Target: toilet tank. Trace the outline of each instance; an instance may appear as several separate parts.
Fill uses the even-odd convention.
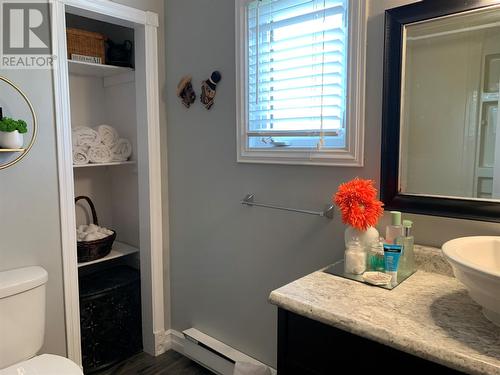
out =
[[[43,268],[34,266],[0,272],[0,369],[4,368],[32,357],[39,351],[43,343],[45,324],[45,286],[49,275]]]

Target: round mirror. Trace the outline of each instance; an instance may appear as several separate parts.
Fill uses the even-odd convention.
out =
[[[0,76],[0,170],[12,166],[24,158],[29,152],[33,145],[37,135],[37,121],[34,109],[28,98],[20,88],[7,78]]]

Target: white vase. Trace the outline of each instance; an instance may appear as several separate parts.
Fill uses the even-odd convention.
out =
[[[347,244],[351,241],[353,237],[357,237],[358,239],[365,248],[370,246],[373,242],[378,241],[379,237],[379,233],[377,229],[373,227],[370,227],[363,231],[356,229],[350,226],[348,226],[345,231],[345,245],[347,249]]]
[[[23,147],[24,143],[23,135],[21,134],[16,130],[11,132],[6,132],[0,131],[0,148],[7,149],[18,149]]]

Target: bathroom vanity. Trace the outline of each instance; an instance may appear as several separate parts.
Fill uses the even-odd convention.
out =
[[[334,368],[372,369],[382,371],[390,363],[391,371],[402,372],[411,370],[428,371],[439,374],[462,374],[460,372],[392,348],[388,346],[342,330],[280,308],[278,312],[278,370],[280,374],[315,375],[333,373]]]
[[[295,281],[270,293],[270,302],[278,306],[278,370],[280,374],[332,374],[337,369],[370,370],[378,372],[405,373],[413,370],[444,374],[470,373],[475,374],[500,374],[500,327],[495,326],[483,316],[480,306],[471,300],[465,288],[453,275],[451,269],[442,256],[439,249],[418,246],[415,248],[418,271],[391,291],[328,274],[320,270]]]

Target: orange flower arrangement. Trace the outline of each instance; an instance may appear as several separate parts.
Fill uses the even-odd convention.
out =
[[[340,185],[336,194],[332,197],[332,201],[338,206],[341,212],[343,222],[359,230],[364,230],[376,224],[383,213],[383,203],[377,199],[377,191],[374,186],[374,181],[370,180],[356,178]]]

